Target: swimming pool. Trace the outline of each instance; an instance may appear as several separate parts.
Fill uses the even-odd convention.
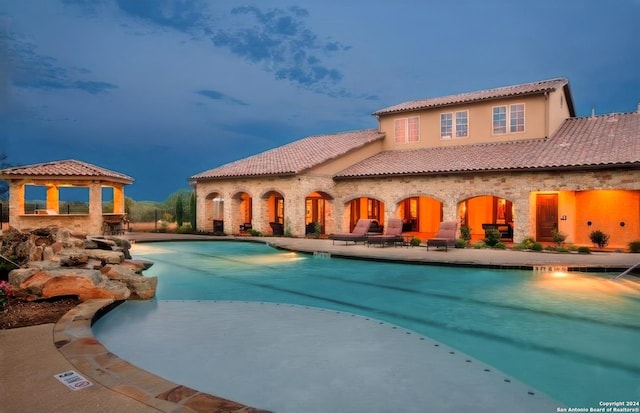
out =
[[[157,301],[142,303],[125,303],[94,325],[94,333],[101,342],[109,341],[102,333],[110,330],[109,319],[123,320],[143,328],[146,320],[153,315],[153,307],[165,300],[229,300],[285,303],[344,311],[378,319],[435,339],[495,367],[571,407],[597,407],[600,401],[635,400],[640,399],[640,358],[638,352],[640,341],[640,301],[635,292],[605,277],[591,274],[535,273],[528,271],[495,270],[387,263],[317,257],[278,250],[262,244],[241,242],[165,242],[154,244],[136,244],[132,250],[134,257],[150,259],[156,263],[148,273],[159,277]],[[120,355],[135,364],[136,360]]]

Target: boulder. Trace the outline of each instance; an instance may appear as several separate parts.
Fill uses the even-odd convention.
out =
[[[109,251],[97,249],[91,250],[84,250],[88,257],[89,258],[100,260],[104,264],[118,264],[124,260],[124,255],[122,251]]]
[[[73,295],[83,301],[93,298],[109,298],[117,300],[128,299],[131,293],[123,283],[110,280],[98,270],[91,270],[66,268],[54,270],[22,269],[10,271],[9,281],[15,288],[17,296],[27,296],[39,298],[48,298]]]
[[[75,266],[84,265],[88,262],[89,256],[87,253],[88,250],[72,248],[65,248],[58,253],[57,256],[61,265],[71,267]]]
[[[121,266],[125,266],[130,268],[135,272],[139,274],[146,270],[147,270],[153,266],[153,261],[141,259],[126,259],[120,263]]]
[[[126,265],[103,266],[102,273],[112,280],[121,282],[127,286],[131,292],[131,299],[149,299],[154,296],[157,285],[157,277],[146,277],[137,273]]]

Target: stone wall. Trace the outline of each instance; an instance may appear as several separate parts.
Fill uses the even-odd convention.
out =
[[[203,212],[206,207],[206,196],[214,191],[220,193],[228,200],[240,190],[249,194],[253,199],[253,227],[263,232],[269,233],[268,219],[264,216],[263,195],[270,191],[277,191],[285,197],[285,215],[291,222],[292,236],[304,236],[305,198],[308,194],[319,191],[327,194],[332,198],[326,202],[330,215],[327,219],[326,233],[343,232],[348,230],[349,215],[348,202],[359,197],[374,198],[386,203],[386,217],[395,216],[398,202],[411,196],[427,196],[443,203],[443,220],[456,220],[458,204],[462,201],[475,196],[490,195],[507,199],[513,202],[516,218],[513,238],[516,242],[535,233],[535,207],[532,194],[538,192],[580,191],[617,189],[640,191],[640,169],[610,169],[604,170],[516,172],[467,173],[463,174],[355,179],[334,181],[332,177],[307,174],[281,178],[232,179],[201,182],[196,187],[198,199],[198,227],[203,228],[210,224],[205,222]],[[225,206],[224,216],[225,222],[233,222],[235,213],[230,203]],[[229,232],[236,230],[234,225]]]

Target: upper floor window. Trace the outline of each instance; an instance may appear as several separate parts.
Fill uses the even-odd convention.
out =
[[[468,137],[468,111],[461,111],[459,112],[455,112],[455,125],[453,122],[453,113],[444,113],[440,115],[441,129],[441,139],[450,139],[454,136],[457,138]]]
[[[525,111],[524,104],[514,104],[510,106],[510,132],[513,133],[520,132],[524,132],[525,128]]]
[[[525,128],[525,104],[510,104],[507,112],[507,106],[501,106],[493,107],[493,134],[506,134],[508,130],[511,133],[524,132]]]
[[[395,143],[415,142],[419,141],[419,117],[412,117],[406,118],[396,119],[394,125]]]

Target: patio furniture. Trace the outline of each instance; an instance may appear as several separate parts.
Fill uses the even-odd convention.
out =
[[[403,228],[403,223],[401,219],[395,218],[389,218],[385,233],[381,235],[369,235],[367,238],[367,244],[378,244],[383,246],[392,244],[395,245],[403,242],[402,232]]]
[[[435,238],[431,238],[426,241],[427,251],[428,251],[430,246],[438,248],[444,247],[446,252],[449,246],[453,246],[455,245],[457,230],[457,222],[453,221],[446,221],[440,223],[440,227],[438,232]]]
[[[272,235],[275,236],[283,236],[284,234],[284,224],[276,222],[270,222],[269,224],[272,230]]]
[[[377,221],[370,219],[359,219],[351,233],[334,234],[331,236],[334,245],[336,240],[341,241],[345,241],[345,246],[350,242],[354,242],[354,244],[358,242],[363,242],[367,240],[370,229],[375,221],[376,226],[377,228]]]

